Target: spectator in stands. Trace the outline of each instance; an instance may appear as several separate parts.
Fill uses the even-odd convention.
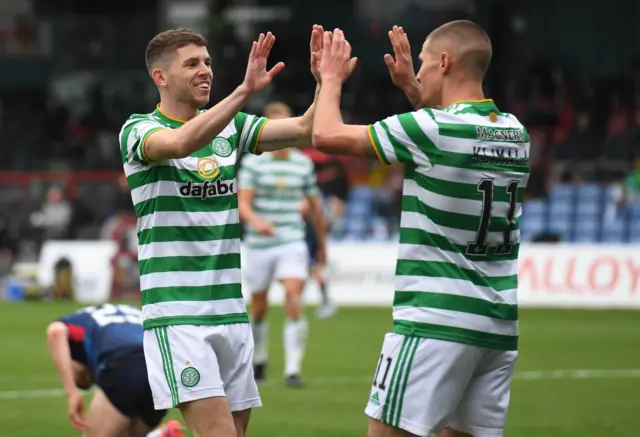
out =
[[[627,207],[632,203],[636,203],[640,202],[640,153],[638,153],[633,161],[633,167],[631,171],[625,179],[613,184],[613,189],[611,192],[609,201],[605,213],[605,223],[610,225],[614,223],[619,216],[627,211]]]
[[[72,204],[66,199],[61,187],[57,186],[52,186],[47,193],[45,201],[39,210],[30,215],[30,221],[31,225],[40,231],[41,242],[53,239],[63,239],[67,238],[73,211]]]

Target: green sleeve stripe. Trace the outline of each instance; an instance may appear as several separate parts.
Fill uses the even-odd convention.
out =
[[[263,117],[260,117],[257,122],[257,126],[254,128],[252,136],[249,142],[249,149],[251,154],[258,155],[261,153],[258,149],[261,134],[264,127],[269,120]]]
[[[151,160],[147,158],[144,148],[147,141],[150,135],[155,132],[164,129],[164,127],[157,127],[151,129],[145,133],[141,140],[141,142],[139,146],[139,152],[138,154],[140,159],[145,162],[152,162]]]
[[[390,142],[394,150],[398,162],[402,163],[416,165],[412,154],[406,145],[394,137],[389,128],[386,122],[382,121],[378,123],[385,131]]]
[[[369,138],[373,148],[380,161],[385,164],[389,165],[391,164],[384,153],[383,148],[381,145],[375,129],[374,125],[369,125],[368,130]]]

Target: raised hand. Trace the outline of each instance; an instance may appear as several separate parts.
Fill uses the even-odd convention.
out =
[[[394,26],[388,33],[393,49],[395,55],[395,59],[389,54],[384,54],[384,60],[389,70],[393,83],[400,88],[409,84],[413,84],[416,80],[409,41],[407,36],[402,27]]]
[[[310,66],[311,72],[318,83],[322,82],[319,72],[319,68],[322,56],[323,42],[323,38],[324,30],[321,25],[314,25],[311,36],[310,47]]]
[[[389,70],[392,81],[397,87],[403,90],[414,106],[418,98],[420,86],[417,80],[415,73],[411,54],[411,50],[408,38],[402,27],[394,26],[388,33],[393,49],[395,55],[395,59],[389,54],[384,54],[384,61]]]
[[[357,61],[357,57],[351,58],[351,45],[345,40],[343,31],[339,29],[335,29],[333,33],[329,32],[324,32],[322,54],[319,71],[322,81],[329,79],[339,79],[342,83],[348,78],[355,68]]]
[[[255,93],[261,91],[266,88],[273,78],[282,71],[285,66],[283,62],[279,62],[270,70],[266,70],[268,57],[275,42],[275,37],[270,31],[265,35],[261,33],[257,42],[253,41],[252,49],[249,58],[244,83],[250,93]]]

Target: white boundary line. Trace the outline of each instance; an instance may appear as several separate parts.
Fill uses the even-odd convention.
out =
[[[514,373],[514,380],[532,381],[572,379],[596,379],[619,378],[627,379],[632,378],[640,378],[640,368],[634,369],[590,369],[556,370],[523,371]],[[54,388],[52,389],[14,390],[0,391],[0,400],[5,400],[31,398],[43,398],[62,397],[66,394],[62,388]],[[370,381],[371,377],[323,377],[319,378],[314,378],[309,380],[309,385],[313,387],[320,387],[330,385],[362,384]],[[264,386],[274,386],[278,384],[273,379],[259,385]]]

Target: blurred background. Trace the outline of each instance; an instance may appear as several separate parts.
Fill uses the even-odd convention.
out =
[[[129,114],[152,112],[159,97],[143,65],[146,43],[157,33],[170,27],[189,27],[208,36],[214,69],[213,104],[241,83],[251,42],[258,33],[270,30],[278,37],[270,60],[286,62],[286,70],[244,110],[258,115],[269,101],[281,100],[300,113],[312,102],[314,83],[308,68],[308,44],[312,24],[343,28],[360,62],[343,93],[343,114],[347,122],[367,124],[411,109],[403,94],[391,84],[382,56],[391,50],[386,31],[394,24],[402,25],[410,37],[415,61],[424,38],[434,27],[454,19],[470,19],[482,24],[492,38],[494,55],[485,90],[502,111],[514,113],[530,131],[532,172],[520,227],[526,271],[521,279],[524,306],[621,308],[640,307],[638,256],[640,239],[640,25],[640,1],[466,0],[162,0],[0,0],[0,279],[5,300],[69,299],[62,307],[0,306],[0,343],[6,351],[25,353],[24,339],[8,335],[17,324],[43,324],[68,306],[95,300],[138,300],[136,221],[122,168],[117,135]],[[401,166],[385,167],[375,160],[329,157],[307,148],[315,163],[331,226],[330,256],[333,266],[336,302],[359,306],[390,303],[403,174]],[[563,369],[611,368],[631,378],[640,377],[640,321],[635,312],[560,312],[547,309],[522,312],[523,342],[546,358],[523,362],[532,372]],[[622,380],[619,387],[609,381],[590,387],[577,386],[549,401],[543,381],[538,387],[541,405],[522,404],[516,391],[513,428],[521,435],[594,435],[615,430],[619,436],[640,436],[640,423],[634,415],[619,412],[638,402],[639,383]],[[365,435],[360,408],[366,401],[366,383],[353,402],[341,394],[330,407],[340,419],[331,424],[300,414],[323,435]],[[351,319],[378,326],[379,335],[371,335],[371,360],[350,371],[366,382],[384,331],[390,328],[389,309],[365,313],[344,309]],[[597,397],[588,402],[583,394],[597,389],[623,400],[587,428],[581,419],[596,407]],[[0,402],[28,397],[14,383],[17,373],[8,371],[9,377],[0,380]],[[325,332],[327,346],[332,343],[330,335],[351,332],[361,340],[365,334],[339,315]],[[50,375],[28,389],[57,387],[46,360],[24,371]],[[287,433],[287,429],[266,411],[257,414],[258,428]],[[14,437],[31,410],[14,407]],[[319,358],[310,372],[331,376],[331,365]],[[574,350],[554,366],[544,351]],[[46,400],[63,406],[56,423],[68,433],[62,399]],[[36,350],[42,331],[24,331]],[[16,369],[16,363],[0,359],[0,368]],[[327,355],[311,345],[309,354]],[[345,418],[341,405],[354,413]],[[532,379],[549,382],[542,373]],[[588,405],[567,401],[579,397]],[[290,399],[278,392],[279,403]],[[313,394],[308,402],[322,402]],[[560,319],[571,325],[553,325]]]

